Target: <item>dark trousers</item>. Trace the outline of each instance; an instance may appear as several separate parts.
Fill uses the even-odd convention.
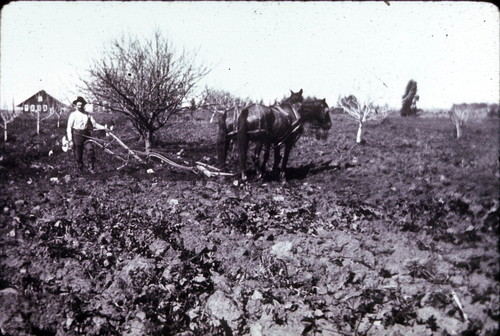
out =
[[[91,134],[91,130],[79,130],[73,129],[73,144],[74,156],[76,163],[78,169],[82,170],[84,166],[83,157],[84,150],[86,150],[88,155],[88,159],[90,168],[94,170],[95,157],[95,153],[93,143],[87,140]]]

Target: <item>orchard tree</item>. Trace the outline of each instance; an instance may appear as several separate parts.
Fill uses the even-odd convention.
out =
[[[57,128],[61,127],[60,126],[60,122],[62,115],[65,111],[66,109],[59,106],[53,106],[55,107],[50,107],[50,109],[51,113],[56,115],[57,119]]]
[[[12,110],[8,110],[8,108],[2,109],[0,111],[0,118],[2,119],[2,123],[0,125],[4,130],[4,142],[7,142],[8,136],[8,124],[13,122],[16,117],[19,116],[20,112],[15,109],[15,108],[13,103]]]
[[[208,69],[201,65],[197,65],[193,56],[184,51],[180,53],[176,52],[169,41],[157,31],[149,41],[129,36],[113,40],[109,49],[104,54],[102,58],[94,61],[89,71],[89,79],[84,81],[88,89],[98,102],[106,102],[106,107],[114,113],[122,114],[129,119],[142,138],[147,152],[152,148],[155,131],[167,126],[171,117],[189,108],[181,105],[187,101],[196,84],[208,73]]]
[[[449,116],[452,122],[455,126],[456,132],[456,137],[459,138],[462,136],[462,132],[465,125],[467,121],[471,116],[472,112],[472,106],[465,104],[461,104],[459,105],[453,105],[449,112]]]
[[[35,107],[35,111],[30,111],[31,116],[36,120],[36,134],[39,135],[40,133],[40,128],[41,122],[51,117],[54,113],[54,109],[46,109],[48,110],[42,112],[42,106],[43,105],[39,104]],[[41,102],[41,97],[39,97],[39,101]]]
[[[407,85],[405,92],[402,98],[401,116],[405,117],[408,116],[417,116],[417,111],[416,103],[419,99],[419,96],[417,94],[417,82],[413,80],[410,80]]]
[[[362,135],[363,131],[363,127],[366,121],[375,120],[379,120],[383,119],[387,117],[388,111],[388,107],[386,106],[381,107],[375,106],[372,102],[368,100],[364,102],[360,102],[354,95],[349,95],[351,96],[341,97],[338,103],[344,110],[348,117],[354,120],[358,123],[358,127],[356,139],[356,143],[360,144],[363,142]]]

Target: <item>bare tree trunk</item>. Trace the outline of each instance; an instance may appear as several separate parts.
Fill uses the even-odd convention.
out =
[[[153,141],[153,133],[152,131],[148,131],[145,136],[144,138],[145,146],[145,151],[148,155],[149,154],[152,147]]]
[[[362,134],[363,128],[362,130],[363,123],[361,122],[359,122],[358,127],[356,139],[356,143],[358,143],[358,144],[362,142]]]
[[[363,102],[359,102],[357,98],[353,95],[349,96],[340,98],[338,103],[339,103],[347,114],[348,117],[354,120],[358,123],[358,127],[356,139],[356,143],[360,144],[363,143],[362,135],[364,123],[371,120],[382,120],[387,116],[388,106],[375,106],[372,101],[367,100]]]
[[[40,133],[40,114],[41,113],[37,112],[37,135],[41,134]]]
[[[7,130],[7,123],[8,122],[4,121],[4,142],[7,142],[8,137]]]
[[[456,132],[457,138],[460,138],[462,134],[462,128],[459,122],[458,122],[456,123],[455,124],[456,128]]]

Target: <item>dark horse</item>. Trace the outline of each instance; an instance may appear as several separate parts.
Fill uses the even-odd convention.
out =
[[[260,127],[252,132],[252,138],[259,133],[262,135],[271,123],[274,118],[269,107],[261,104],[252,104],[242,109],[236,106],[225,111],[219,121],[219,132],[217,141],[219,164],[224,165],[226,162],[227,154],[230,145],[233,140],[237,138],[239,127],[239,121],[242,110],[246,110],[252,108],[259,112],[249,119],[255,118],[257,115],[260,119]],[[304,99],[302,96],[302,89],[298,92],[294,92],[290,89],[290,97],[284,100],[283,103],[292,104],[301,103]],[[257,141],[257,139],[251,139],[257,142],[256,150],[254,156],[258,158],[260,151],[262,147],[262,143]]]
[[[280,171],[280,178],[284,177],[289,154],[291,149],[302,133],[304,123],[308,122],[316,124],[324,130],[330,129],[331,123],[328,106],[325,100],[312,100],[303,102],[302,89],[297,93],[293,92],[290,98],[277,105],[269,106],[253,104],[245,108],[239,113],[235,111],[229,111],[231,116],[229,121],[223,117],[221,121],[219,136],[219,158],[221,163],[225,162],[227,150],[231,138],[225,130],[231,129],[233,133],[237,135],[240,168],[242,179],[246,179],[246,165],[249,141],[256,142],[255,151],[253,157],[254,164],[261,174],[265,171],[271,145],[274,145],[274,160],[273,171]],[[259,157],[263,145],[265,148],[263,162],[259,165]],[[284,146],[283,158],[281,157],[280,150]]]

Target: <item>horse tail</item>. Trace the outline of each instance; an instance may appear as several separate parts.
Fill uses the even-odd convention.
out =
[[[228,132],[227,123],[226,125],[227,113],[227,109],[219,119],[218,125],[217,148],[218,158],[219,164],[224,165],[227,157],[228,145],[229,145]]]
[[[238,129],[237,138],[239,159],[241,174],[245,174],[247,154],[248,148],[248,129],[249,131],[248,122],[248,116],[249,112],[248,108],[243,109],[240,114],[237,120],[237,125]]]

